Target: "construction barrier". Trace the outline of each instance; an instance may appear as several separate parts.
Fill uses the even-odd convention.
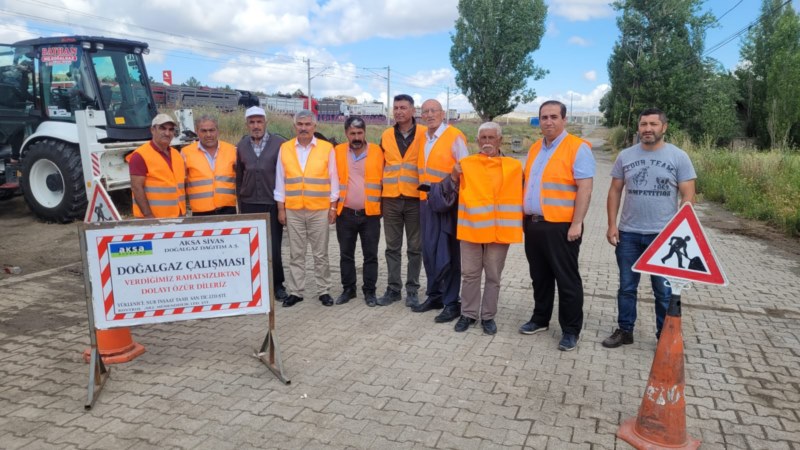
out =
[[[198,319],[258,314],[268,316],[267,332],[260,349],[253,354],[285,384],[290,382],[284,373],[275,335],[274,298],[271,269],[271,251],[268,241],[269,216],[263,214],[143,220],[80,224],[81,251],[84,261],[84,278],[87,295],[88,322],[91,347],[86,353],[90,364],[87,409],[92,407],[110,373],[105,364],[129,361],[144,352],[144,348],[132,341],[128,327],[140,325]]]

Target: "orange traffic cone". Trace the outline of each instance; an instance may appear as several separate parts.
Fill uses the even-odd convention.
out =
[[[96,330],[97,336],[98,350],[104,364],[115,364],[128,362],[141,355],[145,352],[145,348],[141,345],[133,341],[129,327],[104,330]],[[91,349],[86,349],[83,353],[84,361],[89,363],[91,355]]]
[[[641,402],[638,417],[626,420],[619,428],[616,436],[638,449],[697,449],[701,441],[688,437],[686,429],[684,361],[684,350],[681,326],[680,296],[673,293],[652,366],[647,386]]]

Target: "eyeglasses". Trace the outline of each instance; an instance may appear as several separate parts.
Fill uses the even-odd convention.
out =
[[[433,114],[444,111],[441,109],[424,109],[420,112],[424,115],[427,114]]]

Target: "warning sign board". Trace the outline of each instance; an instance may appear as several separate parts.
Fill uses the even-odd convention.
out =
[[[691,204],[685,203],[633,266],[633,271],[656,275],[664,277],[717,285],[727,285],[728,281],[709,243],[701,225]]]
[[[84,221],[87,223],[100,222],[117,221],[122,220],[120,216],[109,196],[99,181],[95,180],[92,184],[92,190]]]
[[[125,221],[112,224],[95,224],[85,231],[87,246],[87,262],[91,288],[95,326],[101,329],[204,318],[266,313],[270,311],[268,274],[261,266],[268,267],[266,224],[265,220],[241,220],[215,221],[223,216],[216,216],[213,221],[181,219],[174,223],[168,221],[155,225],[150,221]]]

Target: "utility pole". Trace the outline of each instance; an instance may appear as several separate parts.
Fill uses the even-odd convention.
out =
[[[573,104],[574,93],[571,93],[570,107],[570,111],[569,113],[568,122],[574,121]]]
[[[311,93],[311,74],[310,69],[311,71],[310,62],[310,58],[306,58],[307,65],[308,87],[307,98],[308,96],[308,108],[306,108],[310,111],[312,110]]]
[[[390,66],[387,66],[387,94],[386,101],[387,99],[386,108],[386,112],[387,126],[391,125],[391,117],[389,112],[391,107],[390,98],[391,100],[390,88],[391,84],[390,83]]]
[[[450,90],[449,85],[446,87],[447,91],[447,96],[446,107],[445,114],[446,112],[445,119],[445,123],[449,124],[449,108],[450,94]]]

